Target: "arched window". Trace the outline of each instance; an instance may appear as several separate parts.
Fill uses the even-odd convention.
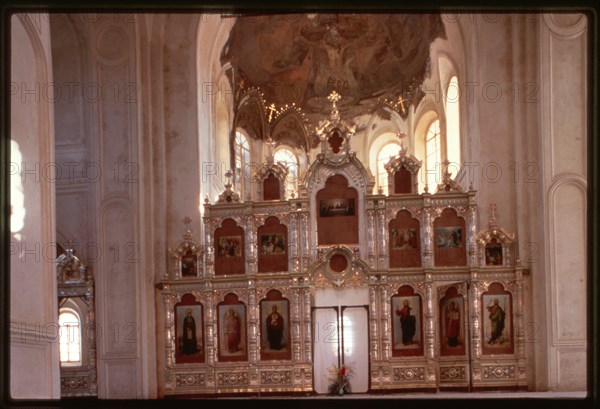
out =
[[[298,174],[298,160],[296,156],[293,152],[288,149],[284,148],[280,148],[275,151],[274,157],[274,161],[279,162],[288,167],[289,172],[287,177],[286,188],[286,198],[291,197],[291,193],[296,190],[296,185]]]
[[[435,193],[436,187],[441,180],[439,176],[441,169],[441,158],[440,135],[439,119],[435,119],[429,126],[425,136],[425,163],[426,177],[429,193]]]
[[[378,190],[379,188],[383,189],[383,194],[388,195],[388,176],[387,172],[384,167],[391,157],[398,154],[400,146],[396,143],[392,143],[385,144],[379,151],[377,157],[377,176]]]
[[[76,366],[82,364],[82,353],[81,330],[81,321],[78,313],[70,308],[64,308],[60,310],[58,324],[59,322],[60,333],[59,350],[60,364],[64,366]]]
[[[234,145],[235,165],[236,169],[235,174],[235,185],[239,189],[242,200],[245,200],[250,191],[252,174],[250,164],[250,146],[247,137],[239,131],[236,131]]]
[[[453,76],[450,80],[446,94],[446,132],[447,160],[452,163],[453,163],[456,168],[460,167],[461,162],[460,151],[461,153],[460,138],[459,102],[459,98],[460,98],[458,81],[456,76]],[[457,176],[455,172],[453,176]]]

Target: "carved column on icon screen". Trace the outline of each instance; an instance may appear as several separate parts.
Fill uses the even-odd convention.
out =
[[[309,240],[309,224],[308,213],[304,212],[301,215],[301,224],[300,228],[301,234],[302,262],[302,272],[307,272],[310,263]]]
[[[247,244],[246,247],[247,274],[256,274],[257,270],[257,252],[256,237],[254,225],[254,216],[249,215],[242,217],[242,222],[244,226],[246,239],[245,239]]]
[[[378,319],[369,319],[370,325],[370,331],[371,335],[370,340],[370,349],[372,360],[375,361],[379,360],[378,339]],[[378,287],[373,285],[369,287],[370,317],[378,317],[379,312],[377,306],[377,295]]]
[[[297,288],[292,290],[291,321],[291,340],[292,358],[294,362],[300,362],[301,360],[300,349],[301,351],[300,323],[301,319],[300,312],[301,290]]]
[[[205,244],[206,248],[205,255],[205,273],[207,277],[214,276],[214,256],[213,237],[213,233],[214,225],[209,217],[204,217],[205,233]]]
[[[517,357],[520,361],[525,359],[525,344],[524,346],[525,338],[524,334],[525,326],[524,322],[523,301],[523,278],[519,273],[515,284],[516,313],[516,319],[515,326],[517,334]]]
[[[249,317],[248,321],[249,331],[248,343],[249,357],[249,362],[253,363],[257,362],[258,358],[258,347],[257,340],[258,336],[257,323],[257,318],[256,291],[252,289],[248,291],[248,305]]]
[[[376,251],[375,244],[376,240],[375,231],[375,223],[374,210],[371,208],[367,208],[367,233],[368,255],[368,263],[370,268],[375,269],[376,267]]]
[[[481,355],[481,348],[482,348],[480,335],[481,331],[481,324],[479,316],[480,314],[479,302],[478,301],[481,293],[483,289],[484,284],[480,282],[475,282],[471,284],[470,292],[471,290],[471,302],[469,306],[470,310],[472,326],[471,332],[472,332],[471,339],[472,337],[472,347],[473,355],[475,359],[480,359]]]
[[[468,224],[469,231],[467,243],[469,266],[471,267],[475,267],[478,265],[477,254],[477,246],[476,242],[477,232],[477,209],[474,200],[474,196],[469,197]]]
[[[388,298],[389,294],[387,285],[380,285],[380,290],[381,321],[382,357],[382,360],[388,360],[391,356],[391,352],[389,330],[390,311],[389,307]]]
[[[424,268],[433,268],[433,246],[431,211],[433,210],[429,207],[423,208],[423,218],[422,222],[424,227],[423,248],[423,256],[422,263]],[[424,199],[429,202],[428,198]],[[429,205],[429,203],[426,204]]]
[[[175,364],[174,359],[175,351],[174,351],[176,340],[175,342],[174,325],[174,300],[175,296],[172,294],[163,294],[163,299],[165,311],[165,321],[164,326],[165,332],[166,366],[169,368],[174,367]]]
[[[303,314],[304,312],[304,352],[305,356],[304,361],[308,363],[312,362],[312,344],[311,342],[312,338],[311,315],[311,295],[309,289],[304,289]]]
[[[207,357],[206,361],[209,366],[215,366],[216,342],[216,333],[215,328],[216,326],[215,295],[214,291],[209,291],[207,295],[206,316],[206,349]],[[211,371],[209,373],[207,381],[207,386],[210,382],[214,382],[214,377]]]
[[[431,281],[424,284],[425,292],[425,337],[426,357],[429,359],[434,359],[435,351],[435,326],[433,300],[433,290]]]
[[[299,266],[297,240],[297,217],[296,213],[291,213],[289,217],[288,249],[289,259],[289,271],[294,274],[299,273]]]
[[[377,248],[378,260],[377,264],[379,269],[387,269],[389,262],[387,240],[387,235],[386,234],[387,230],[385,220],[385,201],[379,201],[377,211]]]

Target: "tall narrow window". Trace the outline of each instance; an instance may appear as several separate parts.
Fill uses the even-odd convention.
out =
[[[76,366],[82,364],[81,322],[79,316],[73,309],[61,309],[59,316],[60,339],[59,344],[59,350],[60,364],[66,366]]]
[[[234,147],[235,161],[235,182],[236,186],[240,191],[241,199],[245,200],[250,192],[252,172],[250,165],[250,146],[246,137],[240,132],[236,130]]]
[[[383,189],[383,194],[388,195],[388,175],[386,170],[384,166],[389,160],[394,155],[398,154],[400,146],[396,143],[388,143],[381,148],[378,154],[377,159],[377,176],[378,190],[379,188]]]
[[[450,80],[446,94],[446,135],[447,159],[454,165],[453,167],[459,168],[461,163],[460,151],[461,153],[460,139],[459,101],[460,98],[458,81],[456,76],[453,76]],[[453,175],[456,176],[456,171]]]
[[[289,150],[284,148],[280,148],[275,152],[274,157],[274,162],[279,162],[288,167],[289,172],[287,177],[286,188],[286,198],[291,197],[291,193],[296,190],[296,186],[298,174],[298,160],[294,153]]]
[[[426,175],[428,187],[430,193],[435,193],[436,187],[440,181],[441,161],[440,136],[439,120],[436,119],[432,122],[427,131],[425,138],[425,159]]]

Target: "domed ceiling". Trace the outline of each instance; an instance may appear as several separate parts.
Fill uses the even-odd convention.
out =
[[[231,63],[234,69],[227,72],[234,89],[257,87],[261,89],[267,102],[281,106],[293,103],[301,108],[310,122],[315,124],[329,115],[332,106],[327,97],[334,89],[343,97],[337,104],[342,118],[351,119],[372,111],[384,100],[395,101],[400,115],[406,118],[410,105],[415,106],[424,95],[420,87],[429,72],[430,62],[430,45],[438,37],[445,38],[444,26],[439,14],[291,14],[283,15],[239,16],[236,20],[221,54],[221,64]]]

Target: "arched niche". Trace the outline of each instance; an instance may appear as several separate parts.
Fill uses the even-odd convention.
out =
[[[215,271],[215,275],[245,274],[245,252],[244,229],[238,225],[233,219],[228,218],[224,220],[221,226],[215,230],[214,237]]]
[[[392,356],[422,356],[424,352],[422,299],[421,295],[415,292],[413,287],[409,285],[402,285],[398,290],[391,298],[392,326]]]
[[[445,266],[466,266],[467,261],[466,242],[467,244],[466,236],[467,232],[465,227],[466,225],[464,218],[458,216],[456,210],[447,207],[433,223],[434,231],[434,261],[436,267]]]
[[[337,174],[330,177],[326,180],[324,188],[318,191],[316,195],[318,245],[332,244],[359,244],[358,194],[356,189],[348,186],[348,180],[342,175]]]
[[[406,210],[402,210],[397,213],[395,218],[390,221],[388,225],[389,235],[389,264],[390,268],[399,268],[421,267],[420,236],[420,221],[412,217],[410,212]]]
[[[263,187],[263,200],[267,201],[272,200],[281,200],[281,192],[282,184],[279,178],[275,176],[274,172],[269,172],[267,176],[263,179],[262,183]]]
[[[280,220],[276,216],[271,216],[266,219],[264,224],[257,229],[257,236],[259,249],[258,254],[258,273],[275,272],[284,272],[288,271],[288,231],[286,226],[280,223]]]
[[[203,305],[197,301],[194,295],[189,293],[183,295],[180,302],[174,305],[175,321],[175,361],[177,364],[184,363],[201,363],[205,362],[204,341],[204,324]]]

